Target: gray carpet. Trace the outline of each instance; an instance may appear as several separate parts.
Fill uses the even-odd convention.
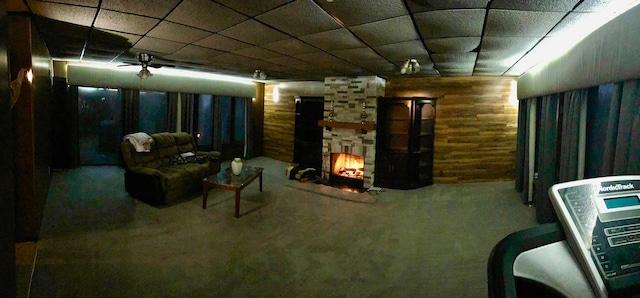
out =
[[[416,190],[404,191],[388,189],[381,193],[359,194],[374,197],[371,203],[355,202],[316,192],[284,177],[286,163],[267,158],[255,158],[244,163],[265,168],[263,193],[259,192],[257,181],[242,191],[241,218],[233,218],[234,196],[232,192],[215,189],[210,192],[207,209],[202,209],[199,194],[164,208],[155,208],[133,199],[124,190],[122,169],[110,166],[86,167],[54,174],[43,222],[30,297],[412,297],[487,297],[486,265],[492,246],[509,233],[535,225],[535,210],[521,204],[511,182],[435,185]]]

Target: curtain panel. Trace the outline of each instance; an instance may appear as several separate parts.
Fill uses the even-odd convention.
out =
[[[254,157],[254,151],[253,130],[252,121],[253,117],[252,110],[252,98],[245,98],[245,154],[245,158],[250,159]]]
[[[190,93],[181,93],[180,96],[181,112],[180,110],[181,116],[181,131],[186,132],[193,135],[194,133],[194,94]]]
[[[602,171],[602,176],[613,175],[636,174],[640,174],[640,80],[630,80],[615,84],[611,101],[604,152]]]
[[[564,93],[564,97],[562,111],[562,126],[560,144],[558,182],[565,182],[584,178],[584,164],[586,125],[586,105],[591,97],[597,96],[597,88],[585,88],[585,89],[567,92]]]
[[[558,129],[557,124],[557,119],[559,99],[559,93],[554,95],[544,96],[540,104],[539,128],[537,134],[536,162],[535,160],[537,177],[534,183],[534,205],[536,208],[536,220],[540,223],[546,223],[558,221],[548,194],[548,189],[557,182],[556,161],[557,163],[557,137]]]
[[[517,140],[516,147],[516,162],[515,185],[516,190],[521,193],[525,190],[527,183],[525,179],[526,173],[525,154],[526,152],[527,130],[528,100],[520,100],[518,110]]]
[[[179,93],[175,92],[168,92],[167,95],[167,105],[168,103],[166,115],[167,123],[167,132],[177,132],[178,110],[178,105]]]
[[[139,131],[139,108],[140,104],[139,99],[139,90],[135,89],[122,89],[123,99],[123,136],[131,133],[135,133]]]

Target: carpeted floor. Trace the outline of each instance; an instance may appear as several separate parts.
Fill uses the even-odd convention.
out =
[[[521,204],[511,182],[436,185],[409,191],[387,189],[381,193],[359,194],[366,203],[345,199],[340,192],[313,189],[315,185],[289,180],[283,175],[286,163],[262,157],[246,161],[245,164],[264,167],[264,189],[259,193],[257,181],[242,191],[241,218],[233,218],[234,196],[232,192],[214,189],[210,193],[206,210],[202,209],[199,195],[164,208],[155,208],[131,198],[124,190],[122,169],[112,166],[84,167],[74,170],[54,173],[44,217],[31,289],[31,297],[487,297],[486,263],[492,247],[509,233],[535,225],[535,210]]]

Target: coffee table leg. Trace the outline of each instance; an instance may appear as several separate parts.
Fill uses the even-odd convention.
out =
[[[263,181],[262,179],[263,175],[262,177],[262,172],[260,172],[259,177],[259,182],[260,192],[262,192],[262,181]]]
[[[235,201],[235,217],[238,218],[239,216],[240,194],[240,190],[236,190]]]
[[[208,196],[209,187],[207,183],[204,183],[203,186],[203,199],[202,208],[205,209],[206,209],[207,196]]]

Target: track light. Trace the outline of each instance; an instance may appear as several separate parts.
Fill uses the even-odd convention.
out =
[[[408,59],[403,65],[400,72],[402,73],[400,74],[414,74],[420,71],[420,66],[417,60],[415,59]]]

